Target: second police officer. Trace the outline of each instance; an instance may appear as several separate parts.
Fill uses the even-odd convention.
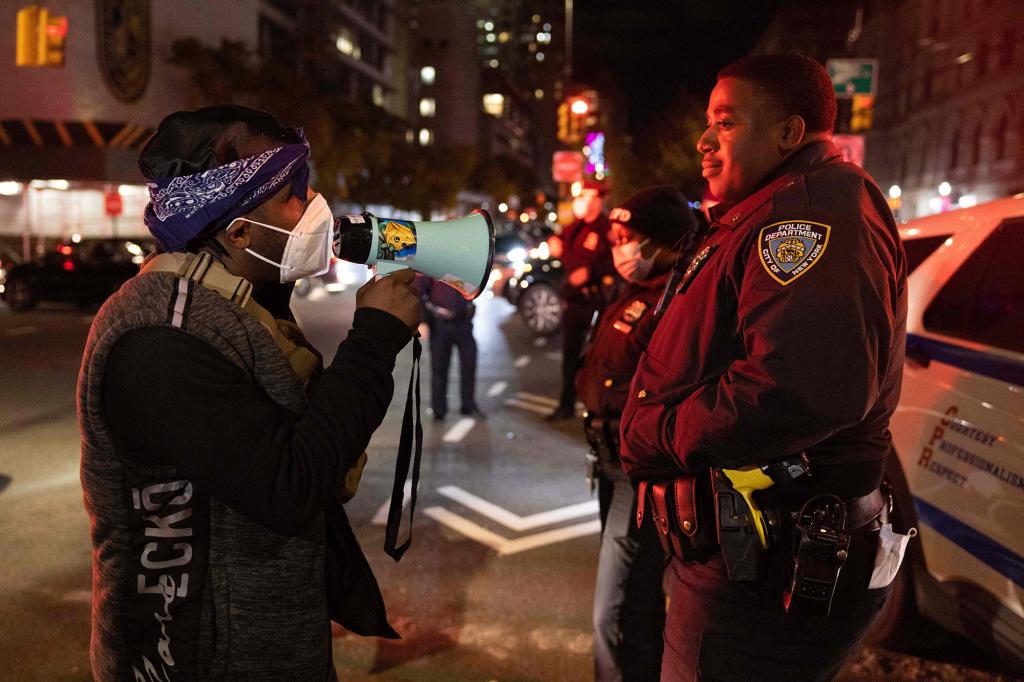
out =
[[[611,211],[609,240],[615,268],[627,285],[602,313],[575,380],[578,395],[586,407],[584,426],[591,448],[588,477],[597,482],[603,528],[593,611],[595,679],[600,680],[657,680],[659,676],[666,600],[661,586],[665,555],[651,525],[636,527],[636,494],[620,465],[618,454],[619,419],[637,363],[656,326],[655,311],[675,261],[685,259],[697,237],[698,223],[683,194],[675,187],[663,186],[639,190]]]

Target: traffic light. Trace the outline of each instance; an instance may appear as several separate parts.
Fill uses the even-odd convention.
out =
[[[68,25],[67,16],[53,16],[45,9],[39,5],[33,4],[19,10],[17,14],[17,32],[16,65],[20,67],[63,67],[65,59],[65,48]]]
[[[557,112],[557,137],[559,141],[566,143],[570,142],[570,114],[568,102],[562,102],[559,106]]]

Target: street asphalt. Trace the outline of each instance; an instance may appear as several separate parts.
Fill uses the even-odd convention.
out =
[[[402,352],[395,373],[395,396],[386,420],[368,447],[369,460],[356,498],[347,505],[352,523],[380,582],[392,622],[403,638],[398,641],[367,639],[337,631],[333,653],[342,680],[528,680],[567,681],[592,679],[590,614],[599,537],[597,505],[583,479],[584,448],[578,421],[547,423],[541,416],[553,408],[559,385],[560,359],[558,339],[534,339],[505,300],[484,296],[474,325],[480,350],[476,395],[486,419],[458,416],[457,360],[449,384],[450,415],[436,423],[429,412],[429,355],[425,348],[422,385],[425,443],[411,549],[399,564],[385,556],[383,519],[393,483],[395,459],[411,365],[411,347]],[[51,306],[16,315],[0,304],[0,629],[0,680],[89,680],[90,545],[78,476],[78,441],[73,390],[93,310]],[[882,651],[864,650],[850,665],[843,679],[913,679],[1004,679],[957,663],[940,664]],[[354,305],[354,286],[331,294],[319,288],[292,305],[313,343],[330,359],[348,327]]]

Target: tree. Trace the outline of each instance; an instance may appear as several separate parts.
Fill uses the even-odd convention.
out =
[[[701,174],[701,156],[696,149],[696,143],[705,128],[704,104],[683,92],[669,109],[652,115],[649,124],[635,137],[616,135],[610,136],[607,148],[609,164],[615,175],[615,193],[620,200],[641,188],[657,184],[667,184],[679,187],[690,199],[700,199],[706,185]]]
[[[466,186],[476,158],[471,148],[417,147],[406,140],[407,124],[379,107],[339,96],[327,77],[319,78],[317,52],[310,47],[290,62],[259,60],[241,43],[224,40],[219,47],[209,47],[190,37],[173,43],[171,62],[187,70],[192,84],[188,99],[193,107],[217,103],[238,103],[266,110],[285,122],[301,122],[311,147],[317,189],[330,202],[343,199],[358,204],[389,204],[399,209],[420,211],[426,218],[434,210],[452,205],[458,191]]]

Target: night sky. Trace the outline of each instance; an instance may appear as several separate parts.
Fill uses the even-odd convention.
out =
[[[711,89],[719,69],[747,52],[780,7],[790,4],[789,0],[601,0],[575,0],[574,82],[595,85],[599,91],[616,89],[626,109],[628,128],[633,132],[643,126],[649,114],[671,105],[682,89],[703,99]]]

